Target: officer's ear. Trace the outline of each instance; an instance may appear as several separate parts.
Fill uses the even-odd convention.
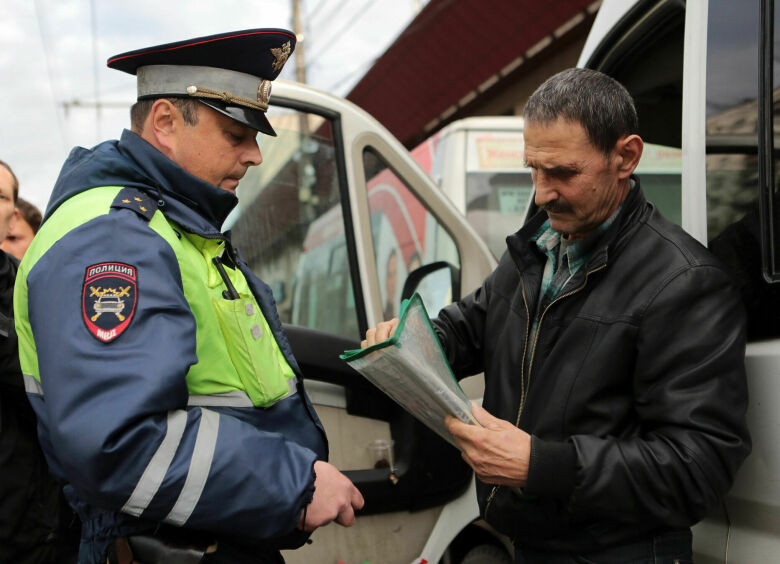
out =
[[[183,120],[180,113],[170,100],[164,99],[156,99],[144,124],[141,136],[164,154],[170,158],[175,151],[178,139],[178,131],[183,125]]]

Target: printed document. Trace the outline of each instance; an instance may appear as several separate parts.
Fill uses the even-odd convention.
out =
[[[398,327],[390,338],[365,349],[345,351],[340,357],[420,421],[455,446],[454,440],[444,424],[445,416],[450,415],[470,424],[478,424],[471,413],[470,402],[453,375],[443,350],[419,295],[416,293],[402,304]]]

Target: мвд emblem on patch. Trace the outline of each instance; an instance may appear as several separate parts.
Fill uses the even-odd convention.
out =
[[[83,287],[82,308],[83,318],[88,329],[96,338],[103,342],[110,342],[119,336],[129,325],[133,317],[137,300],[137,275],[135,266],[114,262],[94,264],[86,269]]]

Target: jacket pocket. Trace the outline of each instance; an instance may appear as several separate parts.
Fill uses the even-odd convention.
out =
[[[262,407],[269,407],[287,395],[290,390],[288,380],[295,377],[291,369],[284,370],[283,360],[269,327],[257,305],[250,296],[232,300],[213,298],[212,302],[225,342],[231,360],[247,393],[255,406]]]

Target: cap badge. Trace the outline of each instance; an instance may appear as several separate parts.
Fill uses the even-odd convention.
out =
[[[266,106],[269,104],[271,91],[271,81],[267,80],[263,80],[258,87],[257,97],[258,102]]]
[[[274,57],[275,60],[272,66],[273,71],[277,71],[281,69],[284,65],[289,57],[291,53],[291,45],[290,41],[288,41],[279,48],[271,48],[270,51]]]

